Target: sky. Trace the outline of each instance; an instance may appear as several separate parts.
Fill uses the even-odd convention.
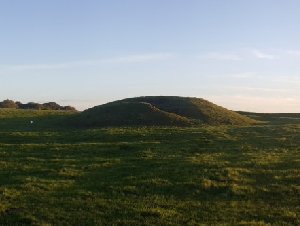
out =
[[[0,99],[11,99],[24,102],[45,102],[54,101],[62,105],[71,105],[80,110],[108,102],[129,97],[164,95],[201,97],[230,109],[259,112],[300,112],[300,0],[294,0],[114,0],[0,0]]]

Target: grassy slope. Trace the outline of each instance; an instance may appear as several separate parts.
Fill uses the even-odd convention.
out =
[[[0,123],[0,225],[196,225],[200,224],[217,225],[299,225],[300,167],[300,120],[290,124],[274,124],[274,118],[269,124],[250,127],[236,127],[232,126],[189,128],[162,127],[134,128],[113,128],[86,130],[69,130],[58,124],[52,124],[54,117],[49,121],[44,117],[47,112],[33,112],[42,123],[29,128],[20,128],[19,124],[27,123],[31,113],[27,112],[1,112]],[[48,122],[51,129],[45,127]]]
[[[180,126],[184,125],[199,124],[222,125],[222,124],[233,125],[247,125],[256,123],[256,121],[247,117],[219,106],[200,98],[193,98],[162,96],[155,96],[153,97],[146,97],[130,98],[98,106],[83,112],[81,117],[80,115],[74,120],[78,122],[78,125],[83,124],[91,126],[113,126],[136,125],[175,125]]]

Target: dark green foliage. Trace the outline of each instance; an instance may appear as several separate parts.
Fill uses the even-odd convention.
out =
[[[1,102],[0,103],[0,108],[18,108],[18,105],[13,101],[8,99],[6,100],[5,100]]]
[[[34,103],[35,102],[30,102],[26,104],[23,104],[19,102],[17,102],[18,104],[18,108],[21,109],[30,109],[41,110],[42,108],[42,104]]]
[[[162,126],[166,125],[187,126],[204,124],[215,125],[248,125],[256,123],[256,121],[247,117],[221,107],[214,104],[203,99],[198,98],[159,96],[153,97],[144,97],[130,98],[98,106],[85,111],[79,115],[73,120],[75,125],[82,126],[92,126],[96,127],[101,126],[120,126],[145,125]]]
[[[299,215],[300,179],[300,119],[294,119],[292,124],[288,119],[286,124],[276,122],[275,117],[264,117],[266,123],[253,126],[149,127],[82,129],[67,128],[62,122],[69,117],[80,113],[61,111],[44,111],[0,109],[0,225],[221,225],[300,225]],[[34,125],[28,124],[29,120],[34,120]]]
[[[62,106],[60,110],[74,111],[76,111],[76,108],[71,106]]]

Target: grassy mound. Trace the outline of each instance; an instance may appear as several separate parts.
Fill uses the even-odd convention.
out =
[[[165,96],[151,96],[145,97],[129,98],[94,107],[85,111],[78,115],[73,119],[73,123],[79,126],[129,126],[133,125],[136,126],[140,125],[153,126],[183,126],[207,124],[212,125],[247,125],[255,123],[256,121],[247,117],[221,107],[203,99],[196,98]]]
[[[97,106],[81,113],[79,122],[80,125],[89,126],[113,126],[150,125],[181,126],[191,125],[192,123],[189,119],[175,114],[166,112],[159,109],[148,103],[140,102],[113,102],[103,105]]]

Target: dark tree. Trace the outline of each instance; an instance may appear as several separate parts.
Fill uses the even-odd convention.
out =
[[[42,105],[37,103],[31,102],[30,102],[26,104],[21,104],[20,103],[19,108],[24,109],[33,109],[40,110],[42,109]]]
[[[76,109],[74,107],[70,106],[66,106],[62,107],[62,110],[72,111],[76,111]]]
[[[8,99],[6,100],[5,100],[1,102],[0,103],[0,108],[18,108],[18,105],[13,101]]]
[[[42,105],[42,109],[45,110],[61,110],[61,106],[58,104],[54,102],[47,102],[49,103],[45,103]]]
[[[62,106],[54,102],[50,102],[42,104],[37,103],[33,102],[30,102],[26,104],[24,104],[18,101],[16,102],[8,99],[1,102],[0,103],[0,108],[13,108],[26,109],[45,110],[61,110],[72,111],[76,111],[76,109],[74,107],[70,106]]]

